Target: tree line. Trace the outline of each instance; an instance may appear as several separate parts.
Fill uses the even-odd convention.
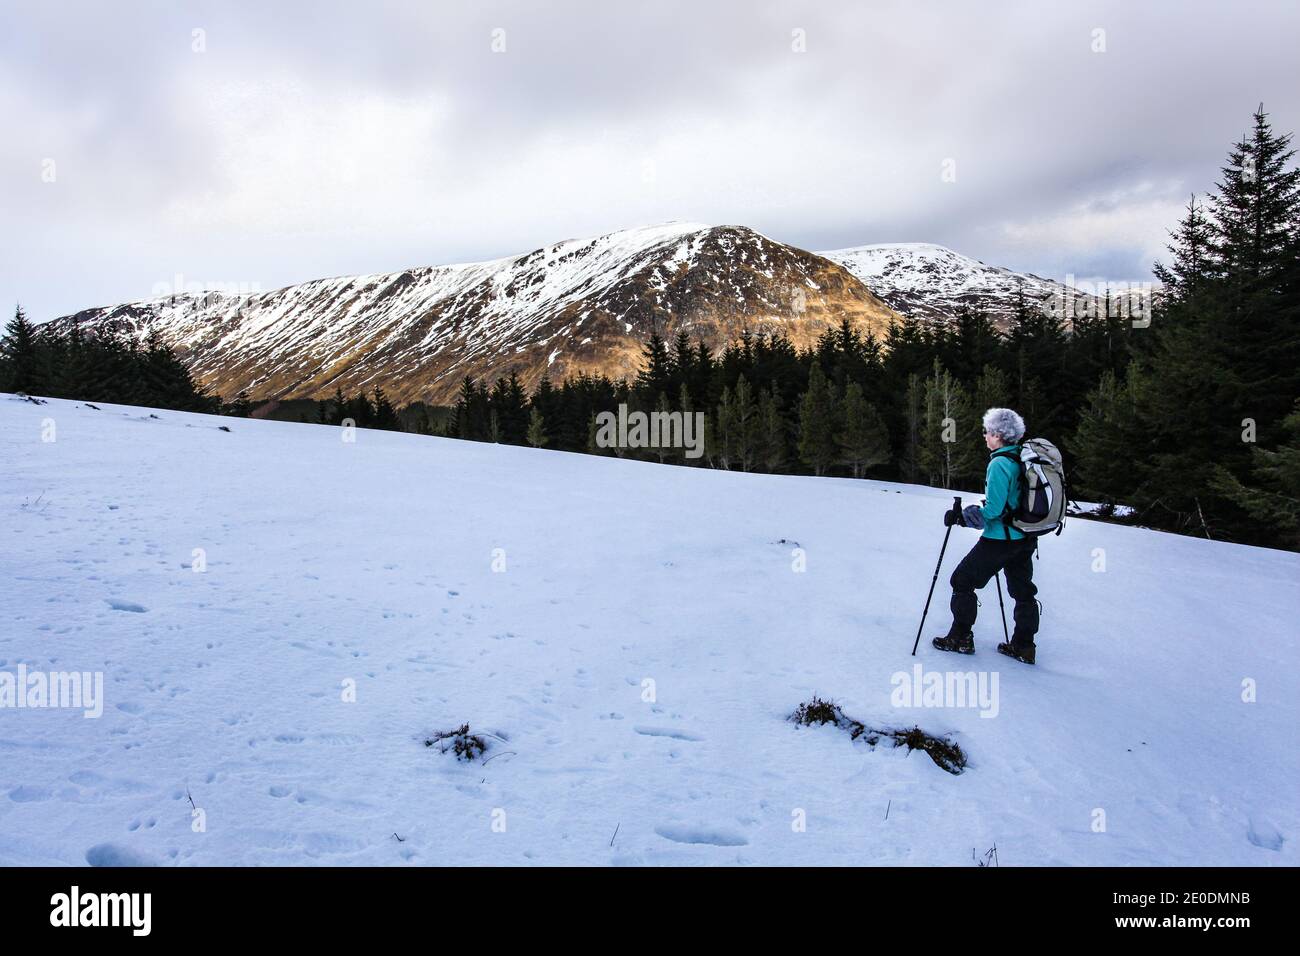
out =
[[[0,390],[43,396],[246,417],[258,406],[244,390],[229,402],[198,384],[185,366],[155,332],[141,341],[109,326],[88,330],[76,325],[64,330],[32,323],[19,305],[0,339]],[[381,387],[349,396],[338,388],[332,398],[318,401],[314,421],[324,424],[340,424],[347,419],[358,427],[435,433],[423,404],[398,412]]]
[[[19,305],[0,339],[0,390],[53,397],[211,413],[223,411],[221,399],[196,383],[186,367],[155,333],[141,342],[109,328],[89,333],[75,325],[63,333],[48,325],[36,326]]]

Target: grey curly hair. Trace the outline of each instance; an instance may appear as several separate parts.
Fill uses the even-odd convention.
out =
[[[1013,410],[1005,408],[990,408],[983,414],[983,428],[986,433],[996,434],[1009,444],[1019,441],[1025,434],[1025,424],[1023,418]]]

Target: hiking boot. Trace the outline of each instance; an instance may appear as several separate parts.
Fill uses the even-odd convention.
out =
[[[934,638],[932,642],[933,646],[942,651],[966,654],[974,654],[975,650],[972,633],[955,635],[951,634]]]
[[[1021,645],[1014,643],[999,643],[997,649],[999,653],[1031,665],[1035,664],[1036,650],[1036,644]]]

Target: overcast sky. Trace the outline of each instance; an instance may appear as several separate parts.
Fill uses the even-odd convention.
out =
[[[935,241],[988,262],[1045,275],[1144,280],[1189,195],[1212,187],[1226,151],[1262,100],[1281,131],[1300,124],[1300,71],[1295,67],[1300,5],[1289,2],[941,2],[937,0],[781,2],[502,2],[447,0],[285,3],[3,0],[0,26],[0,306],[21,302],[35,319],[141,298],[174,281],[268,289],[312,278],[505,256],[561,239],[676,219],[748,225],[773,238],[816,251],[877,242]]]

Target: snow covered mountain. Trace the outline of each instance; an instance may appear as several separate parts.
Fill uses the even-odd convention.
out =
[[[1300,555],[1074,519],[1034,563],[1045,611],[1036,668],[997,655],[997,601],[985,594],[972,658],[910,651],[938,548],[949,491],[869,481],[742,474],[364,430],[348,443],[335,428],[0,396],[0,581],[0,864],[595,864],[971,864],[994,845],[1001,865],[1297,865],[1300,861],[1297,620],[1300,616]],[[816,693],[868,725],[950,736],[970,757],[960,777],[944,772],[924,754],[785,719]],[[34,702],[32,681],[75,672],[102,678],[96,705],[51,707]],[[985,700],[901,695],[919,668],[949,685],[968,673],[991,692]],[[425,742],[466,722],[489,748],[470,764]],[[975,538],[956,528],[940,581]],[[937,592],[926,635],[942,632],[945,600]],[[27,707],[12,703],[23,674]]]
[[[1071,292],[1065,284],[1029,274],[989,265],[939,245],[923,243],[896,243],[871,245],[821,252],[822,256],[844,266],[894,309],[910,319],[921,321],[949,321],[962,306],[987,313],[999,326],[1004,326],[1014,313],[1018,291],[1022,290],[1030,306],[1050,305]]]
[[[811,253],[773,241],[745,227],[672,223],[554,244],[524,255],[488,262],[409,269],[399,273],[317,280],[278,290],[241,295],[196,293],[88,310],[54,321],[58,324],[114,325],[141,338],[156,330],[180,354],[201,381],[229,399],[244,388],[255,398],[322,397],[340,385],[346,393],[380,384],[395,400],[449,401],[466,373],[492,378],[515,370],[530,388],[548,370],[555,381],[579,372],[606,373],[618,379],[636,372],[643,344],[654,329],[667,338],[683,329],[720,348],[744,329],[782,328],[801,347],[845,316],[862,328],[880,332],[896,314],[843,267]]]

